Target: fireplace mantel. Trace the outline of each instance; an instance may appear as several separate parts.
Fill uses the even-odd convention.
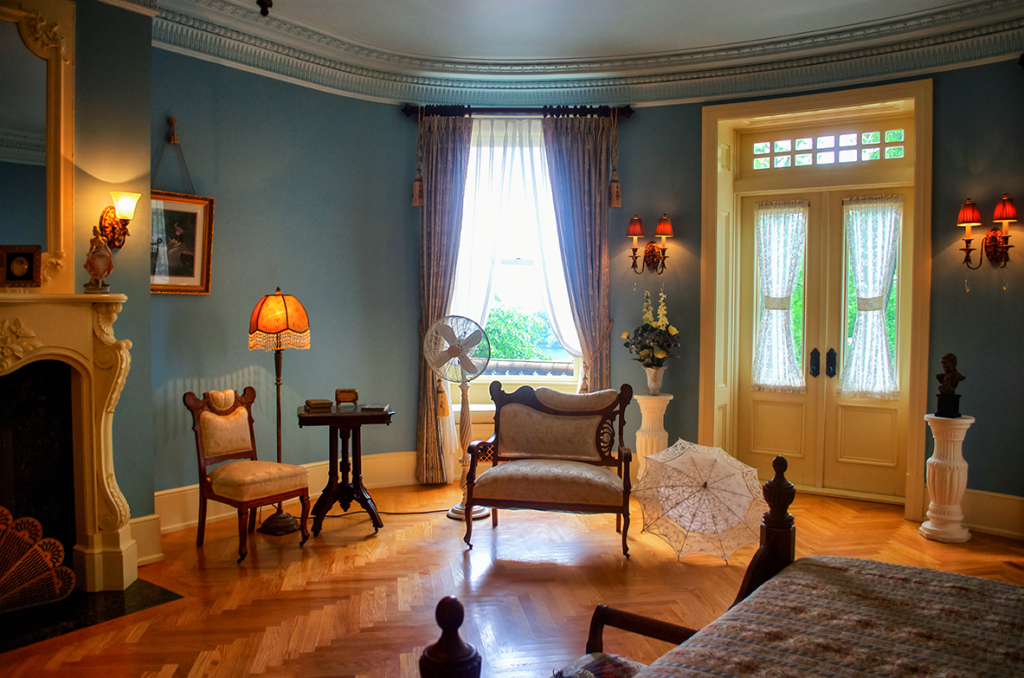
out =
[[[28,363],[40,360],[60,360],[72,366],[72,412],[76,523],[76,544],[73,550],[73,564],[78,586],[88,591],[123,590],[137,579],[138,556],[136,543],[131,536],[129,507],[118,485],[114,469],[112,449],[112,425],[113,415],[130,368],[131,341],[115,339],[113,326],[127,298],[123,295],[51,294],[0,292],[0,377]]]

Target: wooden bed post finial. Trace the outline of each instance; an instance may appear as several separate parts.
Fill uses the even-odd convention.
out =
[[[795,497],[795,486],[785,478],[785,472],[788,468],[788,462],[785,457],[780,455],[775,457],[772,464],[776,475],[763,486],[763,495],[769,506],[769,511],[763,515],[762,529],[766,528],[777,529],[792,529],[794,524],[792,515],[787,512]]]
[[[795,530],[793,516],[787,512],[795,497],[795,486],[784,477],[789,464],[781,454],[773,460],[774,477],[763,486],[763,495],[769,506],[769,511],[763,514],[760,530],[760,546],[754,555],[746,572],[734,605],[745,598],[762,584],[793,562],[795,558]]]
[[[437,642],[427,647],[422,654],[419,661],[420,678],[479,678],[481,671],[481,656],[472,645],[463,641],[458,631],[464,621],[464,606],[454,597],[448,596],[439,600],[434,617],[442,630],[441,636]]]

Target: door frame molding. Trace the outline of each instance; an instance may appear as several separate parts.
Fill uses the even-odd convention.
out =
[[[905,517],[909,520],[923,521],[926,507],[925,464],[926,427],[923,421],[927,406],[931,260],[932,114],[932,80],[926,80],[785,98],[704,107],[702,135],[702,200],[700,345],[698,442],[730,448],[736,439],[736,374],[737,362],[739,226],[737,199],[732,190],[733,169],[740,155],[733,138],[745,119],[858,106],[902,100],[913,100],[915,124],[914,217],[911,224],[913,255],[911,279],[910,341],[908,393],[907,466],[905,493]]]

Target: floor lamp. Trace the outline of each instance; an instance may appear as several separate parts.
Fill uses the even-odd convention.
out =
[[[281,391],[282,351],[286,348],[309,349],[310,339],[308,316],[302,304],[292,295],[282,295],[279,286],[275,294],[264,296],[257,304],[251,315],[249,326],[249,349],[275,350],[275,361],[277,404],[277,462],[282,463]],[[299,523],[291,514],[284,512],[280,501],[275,513],[264,521],[259,531],[265,534],[282,535],[299,530]]]

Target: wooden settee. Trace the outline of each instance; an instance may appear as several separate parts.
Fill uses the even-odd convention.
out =
[[[513,393],[505,393],[499,381],[490,384],[490,395],[495,405],[494,434],[486,441],[476,441],[469,446],[470,461],[465,498],[466,532],[464,541],[472,548],[472,509],[476,506],[491,507],[492,526],[498,526],[498,509],[526,509],[583,513],[611,513],[616,515],[616,530],[621,533],[622,553],[628,557],[628,544],[631,450],[623,445],[624,412],[632,398],[632,388],[626,383],[618,391],[606,390],[585,394],[566,394],[543,388],[521,387]],[[478,474],[479,463],[493,463],[491,468]]]
[[[593,616],[586,648],[589,657],[607,664],[602,642],[603,628],[610,626],[678,644],[647,667],[625,667],[616,675],[643,678],[693,678],[715,676],[843,677],[1024,676],[1024,587],[973,577],[858,559],[823,556],[794,559],[795,529],[788,510],[796,491],[785,478],[786,460],[778,456],[773,464],[776,474],[763,488],[770,510],[763,516],[760,545],[747,570],[737,598],[730,610],[700,630],[693,629],[599,605]],[[442,649],[451,645],[430,647],[421,666],[423,678],[442,676],[472,678],[479,673],[479,656],[473,665],[469,645],[445,655]],[[458,638],[454,622],[445,632],[449,642]],[[565,673],[563,678],[590,675],[582,668],[580,673]]]

